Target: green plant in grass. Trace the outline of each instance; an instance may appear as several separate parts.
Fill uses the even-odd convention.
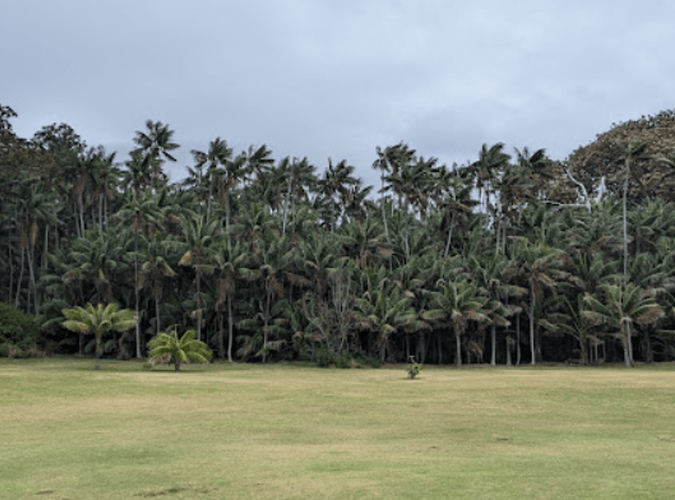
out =
[[[208,349],[205,343],[195,339],[196,335],[196,330],[192,329],[185,332],[182,337],[178,337],[177,330],[174,328],[171,333],[161,332],[147,344],[151,348],[150,355],[150,361],[153,366],[158,363],[169,362],[173,361],[176,372],[180,371],[181,364],[190,362],[207,363],[211,358],[212,353]]]
[[[69,309],[63,309],[63,315],[67,318],[61,325],[71,331],[88,334],[92,333],[96,336],[95,360],[94,370],[100,370],[100,353],[103,335],[110,331],[122,332],[133,328],[136,324],[138,319],[134,311],[127,309],[120,310],[116,303],[111,303],[107,305],[99,304],[95,307],[89,303],[83,307],[79,306]]]
[[[414,357],[415,356],[410,356],[410,362],[406,367],[406,371],[408,374],[408,378],[410,379],[414,379],[419,373],[422,369],[422,365],[421,363],[417,363]]]

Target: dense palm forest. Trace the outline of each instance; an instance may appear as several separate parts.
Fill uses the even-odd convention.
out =
[[[91,353],[92,339],[62,328],[64,307],[114,302],[139,314],[136,328],[104,338],[107,356],[146,357],[148,340],[171,328],[194,329],[220,359],[246,361],[311,360],[323,365],[417,361],[427,363],[467,363],[516,364],[547,362],[598,363],[675,360],[675,190],[675,111],[616,125],[562,162],[549,160],[544,149],[507,150],[503,144],[484,145],[471,163],[447,167],[402,143],[374,149],[372,167],[380,178],[379,186],[366,186],[346,160],[315,167],[305,158],[276,158],[265,145],[236,152],[221,137],[205,142],[183,180],[172,184],[165,171],[178,146],[169,125],[149,120],[133,137],[135,148],[123,159],[99,146],[90,148],[67,124],[45,126],[30,139],[18,137],[11,126],[16,114],[10,107],[0,105],[0,300],[38,318],[41,331],[32,341],[47,353]]]

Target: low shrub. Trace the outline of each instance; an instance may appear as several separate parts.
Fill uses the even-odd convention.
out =
[[[0,356],[14,358],[27,357],[34,353],[42,351],[39,347],[42,342],[37,321],[35,317],[22,311],[15,307],[5,303],[0,303]]]

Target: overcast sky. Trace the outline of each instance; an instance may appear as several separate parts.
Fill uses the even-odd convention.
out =
[[[376,149],[404,141],[425,157],[435,156],[448,165],[475,160],[482,144],[505,143],[510,153],[514,147],[545,148],[553,159],[565,159],[576,147],[587,144],[613,124],[675,107],[675,2],[668,0],[415,0],[190,0],[24,0],[3,2],[0,8],[0,103],[12,107],[20,116],[12,122],[18,135],[30,137],[45,124],[66,122],[91,146],[101,144],[125,161],[136,130],[142,130],[147,119],[169,123],[180,146],[179,163],[170,170],[173,181],[185,176],[191,149],[207,150],[209,141],[221,136],[238,152],[254,145],[268,144],[277,160],[287,155],[307,158],[322,171],[328,159],[349,161],[366,184],[374,184],[378,174],[372,168]]]

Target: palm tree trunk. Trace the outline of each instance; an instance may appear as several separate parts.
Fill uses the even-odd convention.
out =
[[[268,292],[266,298],[264,319],[263,340],[263,363],[266,363],[267,349],[268,341],[269,319],[271,304],[271,292]]]
[[[224,333],[224,320],[222,312],[218,310],[217,314],[218,330],[218,357],[221,359],[225,357]]]
[[[231,362],[233,361],[232,355],[233,341],[233,322],[232,305],[232,301],[229,293],[227,298],[228,318],[228,346],[227,351],[228,361]]]
[[[461,368],[462,364],[461,353],[461,341],[459,332],[455,330],[456,350],[456,364],[457,368]]]
[[[625,325],[624,334],[624,356],[625,366],[629,367],[633,366],[634,361],[633,359],[632,346],[631,327],[630,323],[626,321]]]
[[[490,364],[493,366],[497,365],[496,364],[496,325],[492,323],[491,328],[491,360]]]
[[[156,325],[156,334],[159,335],[161,328],[161,327],[160,306],[159,301],[156,297],[155,300],[155,305]]]
[[[197,269],[196,274],[197,301],[197,340],[201,341],[202,314],[201,306],[200,273],[199,269]]]
[[[142,359],[141,348],[140,319],[139,310],[139,303],[140,301],[138,285],[138,231],[135,232],[134,251],[134,281],[135,303],[135,310],[138,320],[135,327],[136,335],[136,355],[137,359]]]
[[[535,291],[531,290],[531,297],[529,315],[530,337],[531,359],[531,365],[535,365],[535,360],[536,356],[535,349],[535,343],[534,320],[534,315],[535,303],[534,292]]]
[[[100,348],[101,340],[99,336],[97,334],[95,349],[95,361],[94,370],[100,370]]]
[[[521,363],[521,350],[520,339],[521,335],[520,320],[521,316],[519,312],[516,317],[516,330],[517,334],[516,343],[516,364],[518,367]]]
[[[624,284],[627,284],[628,280],[628,236],[627,213],[627,202],[628,180],[628,163],[626,169],[626,176],[624,181],[623,190],[622,209],[623,207],[623,258],[623,266]]]
[[[25,248],[21,248],[21,256],[20,271],[19,276],[17,282],[17,287],[15,301],[15,307],[19,308],[20,295],[21,289],[21,285],[23,277]]]

